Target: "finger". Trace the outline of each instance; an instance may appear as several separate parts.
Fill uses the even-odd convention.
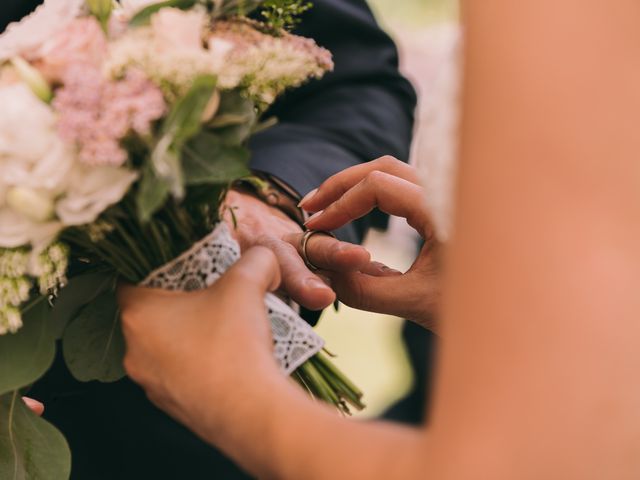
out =
[[[256,242],[268,248],[275,254],[282,273],[282,287],[293,300],[311,310],[321,310],[335,301],[335,293],[322,279],[309,270],[295,248],[290,244],[274,237],[260,237]]]
[[[326,274],[331,278],[333,288],[341,302],[351,307],[373,312],[398,316],[413,320],[421,316],[419,299],[423,298],[425,294],[423,283],[413,274],[378,276],[371,276],[360,272],[340,273],[330,272]]]
[[[43,415],[45,409],[44,404],[33,399],[28,397],[22,397],[22,398],[24,402],[30,410],[36,414],[36,415],[41,416]]]
[[[311,264],[322,270],[341,271],[358,271],[365,267],[369,264],[371,255],[364,247],[346,242],[343,242],[325,234],[319,233],[311,236],[308,240],[306,250],[307,258]],[[302,250],[302,241],[304,237],[304,233],[297,233],[285,236],[284,240],[294,247],[295,247],[300,257],[304,258],[304,253]]]
[[[324,210],[311,217],[305,224],[309,229],[322,230],[334,230],[366,215],[376,207],[388,214],[405,218],[411,226],[417,230],[420,235],[426,238],[430,236],[430,221],[424,201],[424,193],[421,187],[398,177],[377,171],[370,174]]]
[[[361,164],[347,169],[334,175],[328,179],[316,190],[307,195],[298,205],[306,211],[315,212],[324,209],[330,204],[334,202],[366,177],[372,172],[379,171],[398,177],[415,184],[419,183],[416,169],[390,156],[385,156],[373,161]]]
[[[373,261],[366,265],[364,268],[360,269],[360,273],[376,277],[394,276],[398,276],[403,274],[402,272],[389,267],[386,265],[380,262]]]
[[[277,289],[281,282],[281,276],[280,269],[277,258],[271,250],[263,246],[256,246],[247,250],[242,256],[210,289],[214,290],[218,288],[227,288],[231,287],[235,289],[238,285],[242,286],[245,292],[251,291],[259,293],[263,295]]]

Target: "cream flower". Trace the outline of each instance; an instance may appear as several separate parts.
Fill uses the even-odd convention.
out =
[[[104,69],[109,77],[122,78],[128,69],[134,67],[142,70],[153,82],[162,87],[164,95],[171,101],[187,92],[196,77],[207,74],[214,75],[219,71],[220,65],[209,53],[203,44],[204,29],[207,17],[205,11],[199,8],[188,11],[171,8],[164,8],[152,16],[150,25],[129,30],[111,44]]]
[[[203,47],[203,34],[208,18],[205,10],[198,8],[188,11],[184,11],[173,8],[163,8],[151,17],[151,27],[157,43],[157,47],[161,50],[174,49],[182,49],[200,51]]]
[[[49,191],[52,197],[62,193],[68,175],[73,165],[74,155],[72,151],[57,135],[56,116],[50,107],[38,99],[28,87],[22,82],[0,88],[0,104],[4,110],[0,118],[0,160],[3,160],[1,183],[5,185],[26,187]]]
[[[85,0],[47,0],[33,13],[19,22],[10,24],[0,38],[0,63],[16,56],[22,56],[37,49],[43,44],[58,33],[66,29],[69,24],[80,15],[85,5]]]
[[[85,64],[98,67],[104,59],[107,48],[107,39],[98,21],[93,17],[73,19],[65,29],[60,31],[42,44],[39,48],[29,55],[29,59],[36,62],[37,66],[48,79],[60,81],[69,68],[78,64]]]
[[[46,215],[44,210],[50,210],[55,198],[63,192],[74,161],[73,151],[57,136],[54,114],[50,107],[39,100],[25,84],[17,83],[0,88],[0,103],[3,107],[3,113],[0,117],[0,166],[2,173],[0,177],[0,247],[15,247],[27,244],[44,246],[53,239],[61,227],[60,223]]]
[[[136,178],[136,174],[124,168],[110,167],[89,167],[79,162],[74,148],[66,144],[57,134],[56,117],[50,106],[38,100],[26,85],[19,83],[0,88],[0,105],[4,106],[0,120],[0,247],[11,248],[30,245],[36,255],[49,245],[64,227],[92,222],[107,208],[122,199]]]
[[[137,177],[136,173],[123,168],[105,166],[99,167],[93,167],[78,165],[72,173],[69,185],[64,197],[56,204],[56,214],[65,226],[83,225],[95,221],[104,210],[121,200]]]

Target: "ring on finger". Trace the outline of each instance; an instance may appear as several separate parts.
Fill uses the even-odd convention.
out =
[[[314,272],[320,270],[320,268],[313,264],[310,260],[308,256],[308,242],[314,235],[319,234],[331,237],[336,238],[334,234],[330,232],[318,230],[306,230],[300,240],[300,248],[301,256],[305,264],[310,271]]]

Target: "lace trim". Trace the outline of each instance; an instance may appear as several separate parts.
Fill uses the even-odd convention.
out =
[[[175,291],[194,291],[206,288],[215,283],[240,257],[240,247],[232,237],[226,224],[220,223],[212,233],[197,243],[189,250],[168,264],[153,272],[141,283],[142,286]],[[274,355],[281,369],[289,375],[324,347],[324,340],[287,305],[273,294],[268,294],[265,299],[268,314],[271,324],[274,343]]]

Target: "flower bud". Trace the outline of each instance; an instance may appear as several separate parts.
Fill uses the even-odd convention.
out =
[[[53,218],[55,210],[54,202],[50,197],[35,190],[23,187],[13,187],[7,192],[6,199],[7,204],[14,210],[24,215],[32,221],[42,223]]]
[[[53,94],[51,87],[42,74],[35,68],[26,61],[20,57],[15,57],[11,59],[11,64],[22,81],[27,84],[36,96],[46,103],[52,102]]]
[[[113,0],[86,0],[87,5],[91,14],[98,20],[105,30],[108,24],[111,14],[113,10]]]

